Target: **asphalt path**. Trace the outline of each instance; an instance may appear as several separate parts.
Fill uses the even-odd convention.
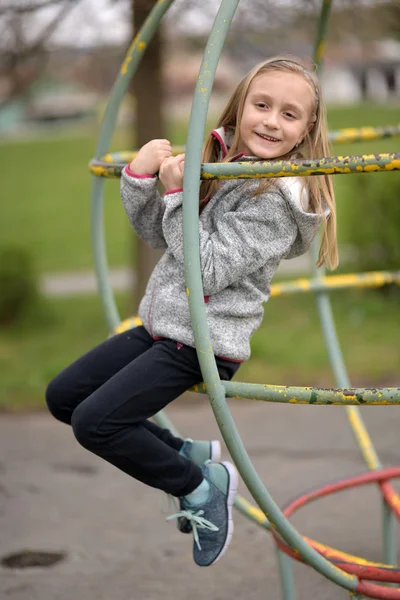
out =
[[[69,427],[57,422],[45,412],[0,416],[0,561],[15,553],[29,554],[42,551],[64,554],[64,559],[52,566],[21,568],[0,567],[0,599],[5,600],[184,600],[192,598],[199,600],[279,600],[281,596],[275,549],[270,534],[235,511],[235,530],[232,542],[224,557],[213,567],[202,569],[193,564],[191,536],[179,534],[174,524],[165,522],[167,511],[166,496],[135,481],[79,446]],[[364,472],[366,468],[341,407],[292,406],[233,400],[229,403],[246,447],[262,480],[278,505],[282,506],[301,493],[330,481]],[[314,502],[294,516],[292,522],[301,533],[342,550],[377,561],[382,559],[381,523],[382,515],[380,495],[376,485],[345,492]],[[198,439],[220,436],[210,407],[205,396],[187,394],[170,405],[167,412],[184,435]],[[399,464],[398,407],[363,407],[362,413],[383,464],[387,466]],[[349,594],[306,566],[295,563],[296,600],[329,600],[349,598]],[[239,493],[251,499],[242,481]]]

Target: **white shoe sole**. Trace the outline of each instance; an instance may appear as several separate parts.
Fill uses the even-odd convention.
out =
[[[220,460],[221,456],[221,445],[219,441],[218,440],[215,440],[211,441],[211,461],[213,462],[217,462]]]
[[[234,529],[234,525],[232,516],[232,512],[235,497],[238,490],[239,477],[238,472],[236,468],[233,464],[226,462],[221,462],[227,470],[229,474],[229,488],[227,501],[228,513],[228,531],[224,546],[222,550],[218,556],[209,566],[215,564],[223,556],[227,549],[230,543],[233,533]]]

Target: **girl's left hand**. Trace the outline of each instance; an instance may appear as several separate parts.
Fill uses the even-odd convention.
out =
[[[181,189],[183,185],[183,176],[184,162],[185,154],[180,154],[174,157],[169,157],[164,160],[161,164],[159,172],[159,178],[162,183],[167,191],[175,189]]]

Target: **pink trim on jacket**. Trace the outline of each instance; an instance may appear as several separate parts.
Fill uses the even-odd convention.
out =
[[[220,143],[223,154],[223,158],[224,157],[226,156],[228,151],[224,140],[216,130],[213,130],[211,133],[212,136],[216,138],[219,142]]]
[[[164,196],[168,195],[169,194],[178,193],[183,191],[183,188],[177,188],[175,189],[169,190],[165,192]]]
[[[130,176],[136,178],[153,178],[156,176],[153,174],[137,174],[130,170],[129,165],[126,165],[124,168],[125,173]]]

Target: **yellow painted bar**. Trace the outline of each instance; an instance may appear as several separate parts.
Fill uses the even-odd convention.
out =
[[[384,153],[382,154],[326,157],[319,159],[309,159],[294,161],[269,161],[222,163],[204,163],[202,166],[201,179],[210,180],[248,179],[267,178],[294,177],[299,176],[303,177],[316,176],[325,174],[331,175],[357,173],[386,172],[400,170],[400,153]]]
[[[341,289],[353,287],[363,288],[364,287],[379,287],[386,284],[395,283],[400,286],[400,272],[368,272],[370,273],[352,274],[348,274],[324,277],[316,279],[300,279],[289,282],[284,282],[271,285],[271,297],[275,297],[290,293],[298,293],[314,291],[313,285],[326,289]],[[114,333],[120,333],[134,327],[141,325],[142,323],[139,317],[135,316],[124,320],[114,329]]]
[[[349,143],[361,141],[368,141],[391,137],[395,137],[400,135],[400,123],[394,126],[378,127],[365,126],[360,128],[346,128],[335,131],[329,132],[329,141],[335,143]]]
[[[375,470],[381,467],[380,462],[371,439],[362,421],[358,410],[353,406],[347,406],[346,408],[347,416],[356,438],[357,442],[366,462],[367,465],[370,470]]]
[[[300,279],[289,282],[276,283],[271,285],[271,297],[275,297],[286,294],[295,293],[302,293],[326,290],[343,289],[351,288],[355,287],[360,288],[367,288],[380,287],[384,285],[394,283],[400,286],[400,271],[396,272],[384,272],[370,272],[366,273],[325,276],[315,279]]]
[[[378,154],[326,157],[319,159],[307,159],[292,161],[265,161],[222,163],[203,163],[201,171],[201,179],[205,180],[228,179],[244,179],[315,176],[326,174],[330,175],[355,173],[386,172],[400,170],[400,153],[385,153]],[[102,177],[119,178],[124,167],[129,161],[126,154],[120,153],[117,157],[121,161],[110,163],[101,159],[93,159],[89,164],[89,169],[92,174]],[[109,160],[116,155],[104,155]]]

